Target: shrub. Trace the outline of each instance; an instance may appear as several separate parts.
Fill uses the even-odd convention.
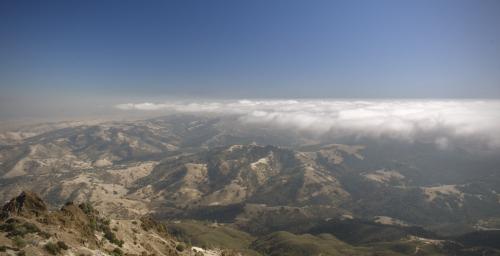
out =
[[[14,221],[10,222],[6,222],[5,224],[1,224],[0,227],[0,231],[8,232],[7,236],[8,236],[12,233],[17,229],[17,225],[19,225],[15,222]]]
[[[57,244],[58,247],[63,250],[68,250],[69,248],[65,242],[63,241],[58,241]]]
[[[404,254],[411,254],[414,250],[415,252],[414,246],[413,246],[409,244],[395,244],[391,246],[390,245],[390,249],[396,252]]]
[[[90,218],[90,222],[89,225],[92,231],[98,230],[97,229],[98,227],[97,222],[94,218]]]
[[[124,242],[121,240],[117,239],[116,235],[115,235],[108,227],[104,229],[104,236],[108,241],[121,247],[123,247],[122,246]]]
[[[116,239],[116,237],[114,233],[110,230],[106,229],[105,231],[104,229],[104,237],[111,242]]]
[[[25,222],[23,225],[24,228],[26,229],[27,233],[35,233],[40,232],[40,230],[36,225],[31,223]]]
[[[61,250],[58,245],[51,242],[48,242],[44,247],[46,251],[53,255],[55,255],[59,254]]]
[[[14,225],[8,234],[9,237],[15,236],[19,236],[24,237],[24,235],[28,234],[28,232],[23,226],[19,225]]]
[[[112,256],[121,256],[123,255],[123,251],[121,249],[117,248],[115,248],[111,253]]]
[[[183,243],[179,243],[178,245],[177,243],[176,250],[177,250],[181,252],[185,250],[186,249],[186,245]]]
[[[94,209],[91,203],[90,202],[87,202],[80,204],[79,207],[85,214],[89,215],[93,213],[94,211]]]
[[[40,231],[38,234],[42,237],[46,239],[50,238],[51,236],[51,234],[47,232],[43,231]]]
[[[0,225],[0,230],[9,233],[6,235],[10,237],[17,236],[24,237],[24,235],[31,233],[36,233],[40,232],[40,229],[34,224],[27,222],[21,223],[17,220],[13,219],[9,219],[5,224]]]
[[[22,238],[18,236],[16,236],[12,238],[12,240],[15,246],[19,248],[22,248],[26,246],[26,241]]]

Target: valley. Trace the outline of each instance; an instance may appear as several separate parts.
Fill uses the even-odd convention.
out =
[[[21,129],[25,135],[14,137],[11,132],[1,135],[0,158],[0,198],[5,204],[25,191],[32,191],[47,203],[47,211],[57,211],[69,203],[90,205],[119,229],[124,245],[120,249],[126,255],[140,255],[147,247],[133,248],[134,239],[149,241],[151,235],[135,236],[133,223],[147,215],[165,227],[165,236],[171,240],[169,252],[183,254],[174,248],[180,241],[206,255],[223,255],[222,252],[251,255],[496,255],[499,249],[490,240],[499,241],[497,220],[500,215],[500,178],[498,170],[500,162],[493,152],[480,153],[462,148],[455,148],[444,151],[426,142],[407,143],[388,139],[381,143],[370,139],[314,137],[298,133],[290,134],[243,126],[233,117],[207,117],[192,115],[172,115],[164,117],[131,122],[104,122],[96,124],[52,125],[40,132],[36,126]],[[87,247],[110,253],[112,248],[98,242],[99,234],[93,243],[100,245]],[[2,240],[7,244],[11,237],[7,234]],[[51,229],[42,222],[40,229]],[[77,243],[71,239],[64,243]]]

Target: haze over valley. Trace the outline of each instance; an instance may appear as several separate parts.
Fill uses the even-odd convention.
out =
[[[464,234],[475,232],[493,232],[499,228],[500,200],[499,153],[497,129],[499,108],[498,101],[346,101],[324,100],[252,101],[247,100],[222,103],[195,103],[129,104],[116,106],[124,111],[168,111],[169,115],[137,121],[105,121],[98,123],[56,123],[33,125],[2,133],[0,198],[4,203],[25,191],[33,191],[53,208],[61,207],[66,202],[89,203],[104,216],[119,220],[152,216],[155,220],[173,224],[175,232],[181,232],[179,239],[200,241],[193,245],[220,248],[226,246],[239,252],[268,253],[261,241],[251,241],[265,235],[289,235],[301,242],[301,234],[319,235],[326,232],[347,245],[371,244],[373,250],[389,253],[394,250],[379,243],[411,244],[416,248],[431,243],[429,252],[455,253],[470,249],[462,245],[452,250],[441,248]],[[242,232],[249,238],[236,247],[219,241],[207,242],[191,229],[203,227],[207,221]],[[394,229],[398,235],[373,234],[378,229]],[[345,230],[349,226],[352,232],[361,232],[360,237],[349,237]],[[406,106],[403,110],[394,106]]]

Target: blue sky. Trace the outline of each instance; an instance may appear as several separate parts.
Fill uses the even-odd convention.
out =
[[[50,105],[59,100],[66,105],[92,97],[96,99],[184,97],[207,98],[492,98],[500,98],[500,1],[491,0],[465,1],[456,0],[410,1],[294,1],[290,0],[214,1],[111,1],[8,1],[0,1],[0,106],[4,108],[20,102],[37,99]]]

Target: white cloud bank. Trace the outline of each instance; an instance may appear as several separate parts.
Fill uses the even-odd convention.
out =
[[[117,105],[116,108],[123,110],[157,111],[188,113],[204,113],[231,114],[240,115],[239,120],[243,123],[299,130],[321,134],[328,133],[367,136],[387,136],[410,139],[418,134],[433,133],[442,137],[436,138],[436,144],[440,147],[445,147],[448,143],[447,137],[460,137],[477,136],[488,141],[490,145],[500,145],[500,101],[496,100],[236,100],[232,101],[212,101],[151,103],[147,102],[138,104],[130,103]]]

